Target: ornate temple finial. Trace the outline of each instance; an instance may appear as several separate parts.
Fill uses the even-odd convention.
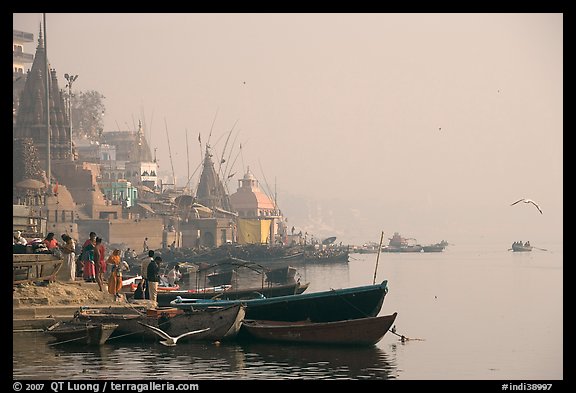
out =
[[[43,48],[44,46],[44,42],[42,32],[42,22],[40,22],[38,40],[38,46],[39,48]]]

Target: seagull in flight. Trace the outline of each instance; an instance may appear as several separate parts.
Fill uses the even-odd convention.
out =
[[[166,346],[175,346],[178,340],[183,337],[194,334],[197,334],[209,330],[210,328],[201,329],[201,330],[190,331],[182,334],[176,337],[172,337],[158,327],[153,326],[140,322],[138,322],[142,325],[150,329],[156,333],[160,337],[165,339],[165,341],[160,341],[160,343]]]
[[[536,202],[530,199],[523,198],[511,204],[511,206],[512,206],[520,202],[529,203],[533,204],[538,210],[541,214],[543,214],[542,211]]]

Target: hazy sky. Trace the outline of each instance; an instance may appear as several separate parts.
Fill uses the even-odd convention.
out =
[[[97,90],[105,96],[105,131],[133,129],[140,118],[146,126],[145,134],[157,152],[162,172],[171,173],[166,127],[178,183],[183,185],[188,174],[186,132],[191,174],[201,161],[198,133],[205,144],[212,128],[211,142],[216,158],[222,155],[227,134],[234,128],[224,157],[236,160],[228,188],[232,193],[247,166],[272,193],[276,185],[278,203],[292,226],[323,237],[337,235],[345,244],[379,240],[381,230],[387,239],[395,230],[426,243],[446,239],[453,242],[496,241],[508,246],[515,240],[530,240],[533,245],[562,241],[563,189],[563,14],[552,14],[144,14],[46,14],[48,55],[51,67],[56,69],[61,89],[65,84],[64,73],[79,74],[73,90]],[[14,28],[38,35],[42,14],[13,14]],[[542,216],[532,205],[511,203],[524,196],[540,203]],[[27,51],[34,54],[36,43],[27,45]]]

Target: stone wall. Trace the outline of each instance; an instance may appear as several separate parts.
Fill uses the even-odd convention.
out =
[[[162,244],[163,219],[159,218],[150,218],[137,221],[120,219],[118,220],[78,220],[78,231],[80,235],[80,242],[81,244],[88,238],[89,232],[94,231],[98,237],[102,237],[103,241],[108,244],[123,244],[139,253],[143,252],[143,246],[144,238],[148,237],[148,244],[151,249],[160,249]]]
[[[110,221],[109,231],[110,243],[123,243],[132,249],[135,249],[137,253],[143,252],[143,243],[145,238],[148,237],[148,244],[150,248],[155,250],[161,248],[162,244],[163,220],[160,218],[148,218],[137,221],[131,220],[118,220]]]

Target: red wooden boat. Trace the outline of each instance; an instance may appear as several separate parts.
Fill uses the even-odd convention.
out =
[[[302,343],[341,345],[373,345],[380,341],[393,324],[397,315],[396,312],[390,315],[338,321],[313,323],[308,320],[295,322],[255,320],[244,320],[241,329],[243,336],[261,340]]]

